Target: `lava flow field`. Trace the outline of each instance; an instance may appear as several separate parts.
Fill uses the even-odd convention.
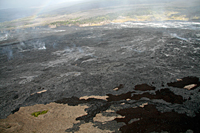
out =
[[[83,124],[92,123],[93,127],[110,132],[138,132],[142,133],[157,132],[192,132],[196,133],[200,132],[200,80],[200,23],[186,22],[177,21],[179,22],[159,22],[151,23],[145,22],[141,23],[127,22],[120,24],[110,24],[102,26],[92,27],[60,27],[53,29],[42,27],[38,29],[28,29],[7,33],[0,43],[0,114],[1,122],[6,120],[5,118],[20,111],[22,107],[34,106],[38,104],[42,104],[46,105],[53,103],[71,106],[88,105],[85,110],[86,114],[76,117],[76,122],[70,128],[66,127],[64,132],[78,132]],[[5,132],[12,127],[1,124],[0,129]],[[95,120],[100,116],[106,120]]]

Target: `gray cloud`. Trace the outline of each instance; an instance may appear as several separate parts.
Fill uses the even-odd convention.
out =
[[[53,5],[65,2],[70,2],[85,1],[83,0],[61,0],[57,1],[53,0],[0,0],[0,9],[15,8],[23,8],[38,7],[52,5]]]

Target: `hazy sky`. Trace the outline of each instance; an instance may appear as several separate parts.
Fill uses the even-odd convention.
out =
[[[34,7],[38,7],[52,5],[61,3],[65,2],[69,2],[86,1],[84,0],[0,0],[0,9],[13,8],[22,8],[26,7],[27,8]]]

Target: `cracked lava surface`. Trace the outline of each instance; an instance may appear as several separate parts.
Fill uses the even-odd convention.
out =
[[[199,71],[200,65],[200,42],[198,36],[199,30],[179,28],[145,27],[138,28],[116,24],[96,27],[60,27],[55,30],[61,31],[56,33],[51,29],[45,32],[41,29],[37,31],[29,29],[30,34],[20,40],[13,37],[3,42],[0,47],[0,106],[0,131],[4,132],[110,132],[182,132],[191,132],[198,133],[199,132],[200,83],[199,79],[200,75]],[[31,113],[48,109],[48,113],[35,117],[31,116]]]

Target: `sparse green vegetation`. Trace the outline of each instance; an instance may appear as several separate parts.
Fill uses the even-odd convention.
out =
[[[57,15],[53,14],[54,15],[47,14],[43,14],[45,15],[40,15],[36,17],[39,18],[44,18],[51,17],[55,17]]]
[[[40,111],[32,113],[31,115],[35,117],[38,117],[40,115],[45,114],[49,111],[47,110],[43,110],[45,111]]]
[[[82,17],[79,17],[65,21],[58,21],[48,24],[45,25],[58,25],[56,26],[65,25],[71,25],[69,24],[74,25],[80,24],[80,23],[79,19]]]
[[[143,8],[128,10],[113,13],[109,13],[105,15],[103,15],[87,18],[86,19],[79,17],[72,19],[71,19],[64,21],[56,21],[51,23],[47,23],[43,25],[53,25],[60,26],[73,25],[90,24],[90,25],[97,24],[101,22],[110,21],[118,22],[129,21],[152,21],[159,20],[157,21],[168,20],[188,20],[185,16],[177,14],[180,13],[176,11],[171,9],[167,9],[164,11],[161,9],[151,10],[153,9],[146,7],[148,8]],[[117,21],[120,20],[121,18],[121,21]]]
[[[170,6],[166,6],[165,8],[161,7],[156,8],[152,8],[152,6],[144,6],[136,7],[132,8],[131,6],[126,9],[120,10],[115,10],[115,8],[108,8],[105,10],[109,13],[102,15],[100,15],[96,10],[91,16],[87,16],[87,12],[79,12],[72,14],[52,14],[47,14],[36,16],[32,16],[15,20],[7,22],[0,23],[0,29],[5,30],[11,30],[17,28],[25,28],[39,26],[44,26],[55,27],[53,28],[60,26],[69,26],[73,25],[78,26],[96,26],[110,23],[111,22],[115,22],[120,23],[128,21],[155,21],[176,20],[180,20],[184,21],[193,20],[199,20],[200,16],[196,14],[194,16],[194,14],[190,16],[185,12],[185,8],[183,7],[177,7],[177,8]]]

